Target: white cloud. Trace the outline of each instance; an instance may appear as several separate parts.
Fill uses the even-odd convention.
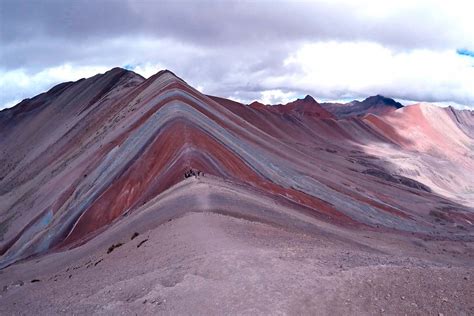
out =
[[[304,45],[284,61],[286,66],[297,66],[302,70],[303,75],[293,75],[270,79],[273,83],[310,91],[316,96],[328,98],[343,98],[347,96],[366,96],[380,93],[391,97],[423,101],[453,101],[463,105],[474,104],[474,62],[472,58],[458,55],[455,50],[446,50],[438,51],[423,49],[418,49],[402,51],[392,50],[377,43],[363,42],[332,42],[309,43]]]
[[[292,92],[285,92],[281,90],[277,89],[273,89],[275,90],[266,90],[261,92],[261,95],[258,101],[264,104],[285,104],[291,101],[293,101],[298,97],[299,97],[296,93]]]
[[[229,71],[226,72],[226,63],[194,63],[198,50],[184,46],[179,61],[174,57],[177,53],[176,47],[162,57],[163,63],[154,61],[160,56],[150,55],[146,62],[131,65],[131,69],[147,78],[162,69],[168,68],[204,92],[224,96],[235,90],[232,97],[246,103],[256,100],[266,104],[286,103],[307,93],[319,99],[353,99],[381,93],[389,97],[407,100],[451,103],[458,107],[468,107],[474,105],[474,58],[457,54],[455,50],[437,50],[421,49],[403,50],[391,49],[380,44],[372,42],[345,42],[327,41],[314,43],[308,42],[294,47],[294,51],[281,60],[279,71],[270,71],[266,68],[253,71],[251,65],[257,64],[262,55],[244,55],[245,63],[237,61],[229,61]],[[0,98],[0,108],[15,105],[14,101],[33,96],[45,91],[60,82],[76,80],[106,71],[115,65],[99,66],[92,66],[65,64],[60,66],[48,68],[36,73],[28,73],[24,68],[0,73],[0,84],[2,91]],[[210,72],[208,77],[204,76],[205,67],[219,67],[221,79],[211,77],[218,72]],[[151,49],[153,43],[141,39],[139,47]],[[198,57],[202,60],[206,58],[201,53]],[[120,50],[118,46],[113,47]]]

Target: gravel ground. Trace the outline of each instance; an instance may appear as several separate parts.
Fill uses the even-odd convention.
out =
[[[474,271],[472,261],[472,245],[464,243],[465,251],[455,256],[446,250],[447,242],[414,242],[392,239],[388,236],[366,234],[367,243],[341,241],[322,234],[304,234],[270,225],[212,213],[188,213],[181,217],[170,221],[135,237],[121,238],[107,248],[93,240],[85,245],[70,251],[51,254],[14,265],[0,272],[0,315],[53,315],[70,314],[126,315],[187,314],[199,315],[222,314],[254,315],[258,314],[379,315],[474,315]],[[370,244],[385,245],[377,249]]]

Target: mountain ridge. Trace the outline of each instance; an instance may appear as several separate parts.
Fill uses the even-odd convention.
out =
[[[397,110],[403,107],[403,105],[390,98],[385,97],[380,95],[376,95],[368,97],[362,101],[355,100],[344,104],[338,103],[330,103],[326,102],[321,104],[325,109],[332,113],[339,118],[345,118],[357,116],[362,116],[368,114],[384,115],[392,111]]]
[[[391,157],[402,151],[414,161],[420,160],[414,150],[426,152],[426,161],[430,161],[429,146],[443,144],[446,136],[431,127],[433,115],[455,119],[444,111],[429,111],[408,107],[379,116],[338,120],[310,96],[277,106],[245,105],[222,98],[203,95],[169,70],[164,70],[145,80],[132,72],[115,68],[105,74],[54,87],[46,93],[25,101],[10,111],[17,114],[0,120],[0,130],[5,136],[1,142],[3,167],[0,176],[0,193],[4,198],[0,206],[2,223],[13,214],[17,214],[0,240],[3,267],[25,258],[72,245],[91,238],[128,214],[132,213],[180,181],[187,170],[194,169],[208,175],[252,186],[276,198],[283,195],[285,203],[332,225],[358,225],[429,234],[438,229],[421,223],[432,218],[422,212],[414,214],[409,207],[411,200],[426,201],[432,206],[448,197],[456,212],[456,222],[472,217],[468,210],[472,202],[467,195],[458,196],[453,184],[434,179],[436,175],[423,175],[429,168],[422,159],[416,170],[405,170],[396,159],[383,158],[388,147]],[[448,161],[464,161],[465,167],[448,165],[463,174],[472,166],[472,160],[463,156],[472,140],[462,134],[472,130],[471,119],[466,115],[464,123],[457,121],[450,126],[457,141],[445,149],[452,153]],[[375,197],[390,189],[408,196],[406,205],[384,205]],[[420,121],[427,126],[423,132],[429,137],[422,142],[399,130],[409,121],[416,127]],[[370,199],[356,189],[355,184],[361,181],[372,194]],[[30,111],[36,101],[41,103],[37,114]],[[459,180],[470,186],[469,179],[461,176]],[[377,188],[373,181],[383,181],[384,186]],[[377,218],[361,215],[367,212],[377,214]],[[424,185],[431,189],[418,193]],[[412,180],[393,181],[404,177]],[[348,187],[340,183],[354,183]]]

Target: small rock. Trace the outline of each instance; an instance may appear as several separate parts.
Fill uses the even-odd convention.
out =
[[[114,244],[109,247],[107,251],[107,254],[109,254],[117,248],[122,246],[124,244],[120,242],[115,244]]]
[[[149,240],[147,239],[145,239],[141,241],[137,246],[137,248],[141,247],[143,244],[144,243]]]

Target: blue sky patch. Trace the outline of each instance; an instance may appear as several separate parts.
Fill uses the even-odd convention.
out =
[[[122,67],[127,70],[132,70],[132,71],[134,70],[136,66],[132,64],[127,64]]]
[[[464,56],[474,57],[474,51],[473,51],[466,49],[458,49],[456,50],[457,54]]]

